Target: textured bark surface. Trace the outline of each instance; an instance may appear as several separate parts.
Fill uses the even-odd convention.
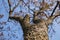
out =
[[[25,29],[24,27],[24,31],[25,35],[24,33],[24,39],[27,40],[48,40],[49,39],[48,36],[48,28],[45,24],[45,22],[41,22],[41,23],[30,25],[32,26],[25,27],[24,25]]]

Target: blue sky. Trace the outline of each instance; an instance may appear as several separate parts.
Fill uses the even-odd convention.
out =
[[[56,19],[54,19],[52,27],[53,27],[55,31],[56,32],[51,34],[53,34],[52,39],[51,37],[48,39],[53,40],[60,40],[60,24],[57,23],[60,21],[60,17]],[[50,34],[52,31],[49,33]],[[55,20],[56,20],[56,21],[55,22]],[[51,26],[51,25],[50,24],[50,26]]]
[[[19,24],[20,23],[14,20],[11,20],[10,19],[8,20],[9,17],[9,13],[8,13],[9,12],[9,6],[8,6],[8,3],[7,0],[0,0],[0,15],[3,15],[3,17],[2,18],[0,18],[0,34],[3,33],[3,36],[0,36],[0,40],[3,40],[4,39],[4,40],[23,40],[24,38],[23,38],[23,31],[21,25]],[[4,22],[6,22],[5,25]],[[2,27],[3,29],[1,29]],[[19,10],[19,9],[18,9]],[[3,24],[2,23],[3,23]],[[17,25],[16,24],[17,24]]]

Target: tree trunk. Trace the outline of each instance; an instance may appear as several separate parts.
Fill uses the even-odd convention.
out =
[[[35,13],[34,12],[33,18],[32,22],[33,20],[33,24],[30,24],[30,19],[29,15],[27,15],[24,17],[23,18],[19,16],[20,17],[14,17],[16,16],[13,17],[9,16],[11,17],[8,17],[16,20],[19,21],[23,29],[24,35],[24,40],[49,40],[48,33],[48,25],[51,24],[55,17],[56,18],[58,16],[60,16],[60,11],[59,11],[55,14],[54,15],[52,14],[56,11],[55,10],[57,7],[59,3],[58,1],[57,4],[52,13],[51,16],[47,17],[47,15],[43,13],[41,14],[41,12],[39,11]],[[41,18],[39,20],[38,16],[39,14],[42,16],[46,16],[47,18],[47,20],[45,20]]]
[[[41,22],[41,23],[30,25],[32,26],[25,27],[24,25],[24,39],[27,40],[49,40],[48,33],[48,28],[46,24],[44,23],[46,22]]]

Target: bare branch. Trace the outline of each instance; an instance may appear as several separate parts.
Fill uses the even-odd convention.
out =
[[[9,17],[11,15],[13,11],[11,9],[11,4],[10,0],[8,0],[9,8]]]
[[[20,0],[19,0],[17,4],[17,5],[14,6],[12,10],[13,12],[15,8],[17,8],[20,3]]]
[[[55,15],[48,17],[47,22],[46,20],[47,24],[47,25],[51,24],[56,17],[60,16],[60,11],[58,9],[56,13],[55,14]]]
[[[59,1],[57,1],[57,3],[51,14],[52,17],[56,9],[59,4]]]
[[[8,0],[9,8],[11,11],[11,4],[10,0]]]
[[[40,10],[37,14],[37,15],[46,16],[47,19],[48,17],[44,12],[40,12]]]
[[[60,16],[60,11],[58,9],[57,12],[54,14],[54,13],[58,5],[59,5],[59,1],[58,0],[56,5],[51,15],[51,16],[49,16],[46,22],[47,25],[51,24],[52,22],[56,17]],[[53,15],[54,14],[54,15]]]
[[[21,16],[13,16],[15,17],[11,16],[9,18],[20,22],[22,25],[23,17]]]
[[[25,27],[29,27],[30,25],[30,15],[28,14],[27,13],[23,19],[23,24]]]
[[[9,13],[11,16],[12,12],[16,9],[14,8],[17,8],[20,3],[20,0],[18,1],[17,5],[14,6],[12,10],[11,8],[11,4],[10,0],[8,0],[9,8],[10,9]]]

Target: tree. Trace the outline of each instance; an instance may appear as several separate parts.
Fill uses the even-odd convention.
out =
[[[40,10],[37,11],[35,11],[31,9],[34,12],[33,17],[32,17],[33,19],[32,20],[33,23],[32,24],[30,23],[30,17],[29,14],[26,14],[23,18],[22,16],[11,16],[12,13],[12,14],[16,7],[20,4],[21,1],[25,3],[25,5],[28,5],[23,0],[19,0],[19,2],[17,3],[17,5],[15,5],[15,7],[12,8],[11,10],[11,3],[10,0],[8,0],[8,3],[9,3],[9,8],[10,8],[10,11],[9,11],[10,17],[9,17],[10,19],[15,19],[16,21],[19,21],[22,27],[24,32],[24,38],[25,40],[49,40],[49,37],[48,37],[48,26],[49,24],[52,24],[53,20],[57,17],[60,16],[60,12],[58,12],[54,14],[55,10],[59,4],[59,1],[57,1],[57,3],[53,11],[49,17],[44,13],[44,10],[48,9],[49,8],[49,5],[48,4],[44,2],[44,0],[43,1],[41,4],[44,4],[44,5],[42,5],[42,7],[40,8]],[[45,16],[47,19],[43,19],[42,16]],[[31,8],[28,6],[29,9]],[[47,5],[47,6],[46,6]],[[54,14],[54,15],[53,15]]]

